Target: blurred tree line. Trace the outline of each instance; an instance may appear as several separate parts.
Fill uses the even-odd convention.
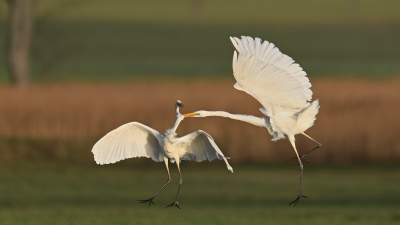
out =
[[[39,3],[39,0],[5,0],[7,7],[7,14],[5,38],[6,54],[6,66],[10,83],[16,86],[24,86],[28,85],[30,76],[30,70],[31,54],[33,53],[38,62],[35,63],[35,68],[45,75],[49,71],[61,61],[71,55],[70,47],[66,46],[51,46],[54,54],[48,54],[41,52],[48,46],[52,44],[47,42],[50,39],[56,42],[63,34],[58,30],[49,30],[46,24],[50,23],[53,17],[62,11],[67,11],[71,9],[75,9],[80,5],[81,1],[75,0],[69,0],[62,2],[54,2],[54,4],[47,4],[48,7],[39,14],[34,11]],[[42,38],[43,35],[47,37]],[[35,36],[36,40],[33,40]]]
[[[216,77],[231,77],[230,61],[232,46],[226,37],[244,35],[255,36],[271,41],[296,60],[311,76],[350,77],[382,77],[397,76],[400,72],[398,38],[400,34],[398,27],[400,19],[396,10],[400,1],[382,0],[378,5],[372,0],[364,1],[354,0],[321,2],[317,0],[312,0],[302,3],[287,0],[265,1],[261,0],[237,1],[176,0],[167,2],[154,0],[144,1],[119,0],[115,1],[99,0],[95,1],[63,0],[0,0],[0,40],[7,42],[0,47],[1,61],[7,65],[0,68],[0,82],[6,81],[19,86],[25,85],[30,82],[77,80],[102,80],[155,79],[166,76],[192,79],[205,76]]]
[[[29,62],[29,56],[31,43],[33,20],[33,0],[6,0],[8,8],[8,23],[6,32],[7,62],[7,69],[9,73],[10,81],[13,85],[20,86],[24,86],[28,84]]]
[[[63,39],[63,32],[59,29],[54,29],[53,25],[50,30],[45,26],[52,22],[52,18],[62,11],[64,12],[72,9],[76,9],[83,1],[71,0],[52,2],[46,4],[47,10],[42,10],[39,14],[35,12],[36,6],[40,4],[40,0],[4,0],[7,7],[7,14],[5,35],[6,57],[6,67],[10,83],[16,86],[25,86],[29,83],[30,71],[30,59],[31,51],[35,59],[35,63],[34,69],[45,75],[55,67],[75,53],[71,46],[53,45],[47,41],[50,37],[54,42]],[[203,17],[204,4],[203,0],[191,0],[192,13],[196,23],[200,24]],[[44,49],[49,48],[50,44],[53,54],[48,54]],[[40,40],[43,35],[45,40]],[[32,40],[34,36],[36,40]]]

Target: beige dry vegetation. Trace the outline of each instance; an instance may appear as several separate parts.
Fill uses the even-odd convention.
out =
[[[175,100],[180,99],[187,107],[181,112],[190,112],[202,109],[207,110],[220,110],[236,113],[263,116],[258,110],[260,106],[258,102],[246,94],[234,89],[232,80],[177,82],[144,82],[121,84],[47,84],[35,85],[26,89],[17,89],[10,87],[0,87],[0,146],[3,159],[10,159],[20,146],[16,143],[26,140],[39,140],[45,144],[26,145],[24,151],[18,153],[21,158],[25,153],[41,155],[52,154],[53,149],[58,149],[66,143],[75,142],[75,146],[90,156],[91,145],[99,138],[122,124],[132,121],[137,121],[163,132],[175,123],[174,106]],[[400,119],[398,115],[400,107],[400,80],[375,81],[349,80],[314,80],[312,89],[314,98],[319,98],[321,107],[315,125],[306,132],[324,145],[322,147],[308,158],[314,162],[392,162],[400,159]],[[178,129],[178,135],[184,135],[195,130],[201,129],[211,134],[224,153],[234,162],[278,162],[286,160],[294,155],[292,148],[287,140],[271,142],[271,137],[267,131],[249,124],[224,118],[186,118]],[[315,146],[313,142],[298,134],[296,142],[301,153]],[[68,148],[60,155],[68,155]],[[85,142],[85,146],[78,145]],[[48,140],[54,140],[46,144]]]

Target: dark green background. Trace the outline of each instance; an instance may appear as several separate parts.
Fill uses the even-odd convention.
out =
[[[35,26],[32,53],[32,81],[92,80],[122,80],[142,78],[150,79],[164,77],[180,79],[219,77],[231,77],[231,61],[234,48],[230,43],[229,36],[248,35],[272,42],[284,53],[295,59],[311,77],[379,77],[398,76],[400,69],[400,17],[398,12],[400,2],[391,0],[380,1],[366,0],[319,1],[315,0],[301,1],[267,1],[261,0],[239,1],[205,1],[198,0],[186,1],[182,0],[168,1],[132,1],[120,0],[111,2],[107,1],[48,1],[36,1]],[[0,33],[4,34],[6,13],[5,2],[1,2]],[[3,65],[0,69],[0,80],[5,81],[7,77]],[[4,58],[4,45],[0,45],[1,58]],[[4,43],[4,35],[0,35],[0,41]]]

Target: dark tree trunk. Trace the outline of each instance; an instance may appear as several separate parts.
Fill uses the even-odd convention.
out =
[[[29,59],[28,61],[29,56],[31,39],[32,27],[33,9],[32,11],[33,4],[33,0],[6,0],[8,6],[9,18],[8,22],[7,45],[7,66],[11,83],[18,86],[23,86],[27,85],[28,81]]]

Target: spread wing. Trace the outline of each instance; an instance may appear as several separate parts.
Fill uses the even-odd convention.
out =
[[[163,137],[159,132],[147,126],[137,122],[132,122],[123,125],[108,133],[95,144],[92,150],[96,163],[101,164],[105,164],[114,163],[124,159],[136,157],[143,157],[152,158],[154,161],[159,162],[163,161],[163,157],[164,155],[161,147],[160,142]]]
[[[229,164],[226,158],[218,147],[211,136],[202,130],[197,131],[193,132],[180,138],[181,146],[180,151],[180,159],[185,160],[191,160],[199,162],[206,160],[212,161],[214,159],[223,159],[227,166],[228,170],[233,171],[232,167]]]
[[[275,45],[266,41],[261,44],[261,39],[242,36],[242,39],[230,37],[232,42],[239,54],[239,56],[235,50],[233,60],[233,70],[234,76],[237,82],[234,87],[239,90],[245,91],[259,101],[268,111],[271,105],[287,108],[302,108],[308,105],[313,92],[309,89],[311,85],[304,71],[298,64],[294,63],[293,59],[286,55],[281,53]]]

